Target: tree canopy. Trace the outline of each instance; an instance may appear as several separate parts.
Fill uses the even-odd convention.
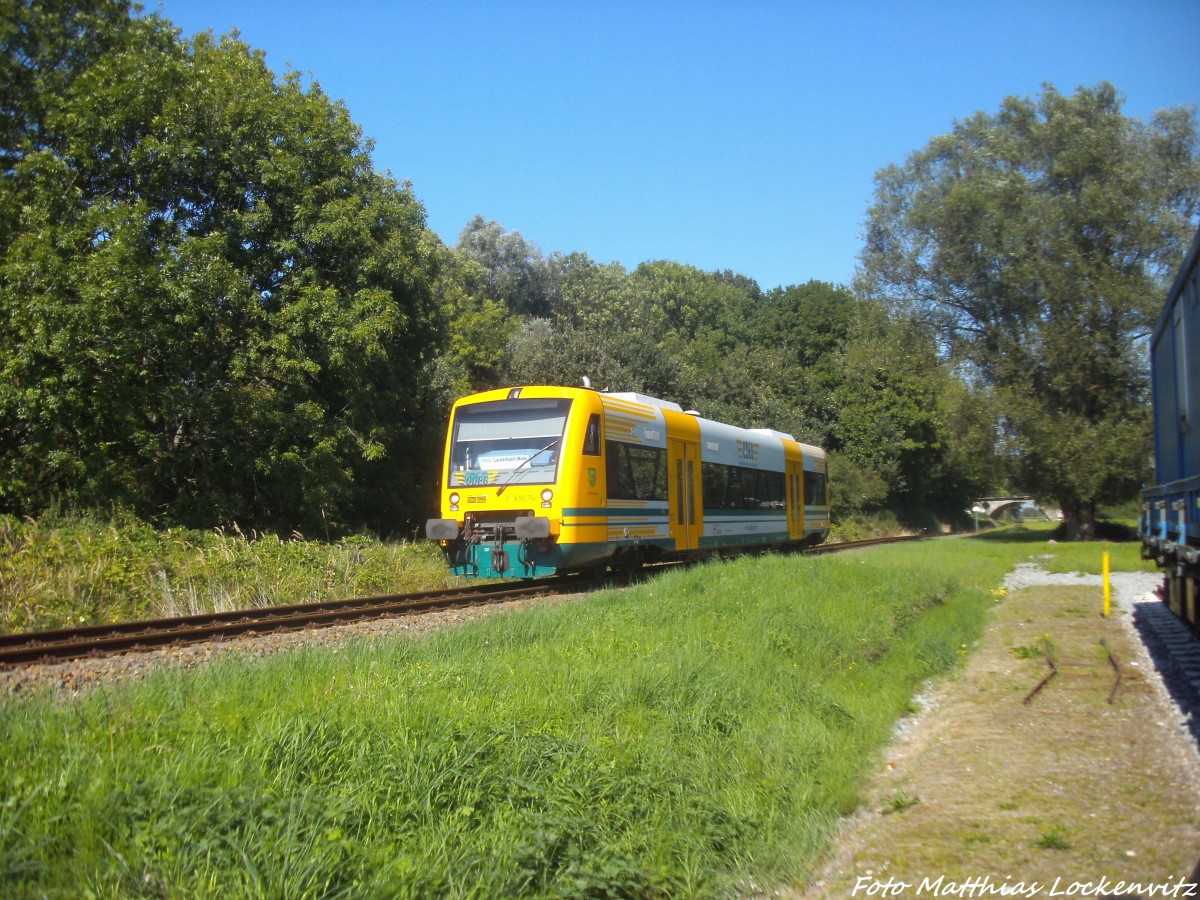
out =
[[[424,210],[408,188],[374,172],[363,136],[344,108],[293,72],[278,80],[257,53],[236,39],[201,34],[187,41],[158,16],[132,17],[127,2],[5,2],[4,73],[22,88],[6,97],[16,112],[2,133],[0,191],[0,500],[11,509],[35,508],[56,499],[85,504],[120,502],[146,515],[198,523],[231,519],[309,529],[403,521],[416,496],[396,461],[414,448],[422,423],[427,358],[441,328],[435,283],[444,249],[425,227]]]
[[[1125,116],[1116,89],[1105,83],[1065,96],[1048,86],[1036,100],[1008,97],[997,114],[976,113],[899,164],[878,173],[858,284],[866,295],[886,299],[896,310],[917,315],[939,331],[948,355],[969,366],[966,376],[992,391],[1019,457],[1023,484],[1062,507],[1071,536],[1091,536],[1096,503],[1128,496],[1145,477],[1149,440],[1145,348],[1142,342],[1160,310],[1167,276],[1182,258],[1200,203],[1200,164],[1194,110],[1160,111],[1148,124]]]

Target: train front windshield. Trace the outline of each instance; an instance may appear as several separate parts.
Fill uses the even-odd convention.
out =
[[[550,484],[556,481],[566,422],[572,401],[567,399],[507,399],[459,407],[455,418],[451,441],[449,486],[522,484]]]

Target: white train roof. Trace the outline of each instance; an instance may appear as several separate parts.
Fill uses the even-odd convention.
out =
[[[635,392],[602,392],[602,396],[614,398],[640,404],[678,412],[684,412],[679,404]]]
[[[818,469],[826,454],[822,448],[797,442],[791,434],[771,429],[747,429],[707,419],[692,411],[687,412],[696,416],[700,431],[701,460],[708,462],[754,468],[781,470],[784,465],[784,441],[795,443],[801,448],[806,469]],[[601,393],[603,397],[647,407],[654,411],[649,421],[628,418],[610,405],[607,410],[611,423],[628,434],[615,437],[646,445],[663,447],[666,443],[665,424],[660,410],[684,412],[679,404],[634,392]]]

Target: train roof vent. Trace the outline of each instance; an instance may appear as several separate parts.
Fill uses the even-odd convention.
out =
[[[649,396],[634,392],[614,392],[605,395],[606,396],[640,404],[678,412],[682,412],[682,408],[676,403]]]
[[[794,436],[790,434],[771,429],[748,429],[754,433],[761,434],[769,436],[788,440],[795,441]]]

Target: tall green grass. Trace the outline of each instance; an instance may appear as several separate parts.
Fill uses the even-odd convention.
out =
[[[0,631],[13,632],[136,619],[163,617],[441,587],[452,581],[436,546],[429,542],[385,542],[361,536],[334,543],[311,541],[298,534],[287,540],[274,535],[245,535],[235,527],[215,531],[157,530],[125,514],[103,520],[83,515],[51,515],[35,521],[0,515]]]
[[[261,661],[229,657],[201,672],[163,671],[136,685],[96,689],[78,698],[10,701],[0,708],[0,893],[9,896],[534,896],[717,896],[795,879],[813,862],[838,818],[855,807],[864,777],[922,681],[953,668],[978,634],[1004,573],[1040,546],[992,540],[953,540],[818,558],[771,557],[702,566],[628,589],[482,621],[419,641],[387,638],[330,651],[303,650]]]

